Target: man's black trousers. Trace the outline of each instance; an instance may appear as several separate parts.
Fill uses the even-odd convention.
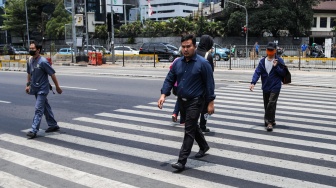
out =
[[[203,134],[198,125],[198,119],[202,110],[204,103],[204,98],[197,98],[185,101],[180,98],[179,97],[181,115],[185,115],[186,119],[185,120],[185,133],[183,143],[180,152],[178,162],[182,163],[184,165],[186,164],[188,156],[190,155],[194,140],[199,144],[200,150],[204,150],[208,145],[205,139]]]
[[[263,97],[265,113],[264,118],[266,124],[273,123],[275,122],[275,117],[277,101],[279,96],[279,92],[263,92]]]

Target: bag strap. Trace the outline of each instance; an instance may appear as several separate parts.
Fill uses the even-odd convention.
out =
[[[210,50],[208,51],[207,51],[204,57],[206,60],[208,56]]]

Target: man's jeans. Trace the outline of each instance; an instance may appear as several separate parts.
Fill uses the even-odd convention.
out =
[[[48,102],[47,95],[48,94],[39,94],[35,95],[36,100],[35,109],[35,114],[33,119],[32,128],[32,132],[36,133],[39,129],[43,114],[45,115],[45,118],[47,122],[48,126],[56,126],[57,124],[56,119],[55,121],[54,116],[51,108]]]
[[[273,123],[275,122],[275,117],[277,101],[279,96],[279,93],[269,92],[263,92],[263,97],[265,113],[264,118],[266,124]]]

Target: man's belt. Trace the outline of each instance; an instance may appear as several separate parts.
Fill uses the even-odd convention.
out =
[[[190,98],[182,98],[180,97],[181,100],[186,102],[187,101],[197,100],[201,98],[200,97]]]

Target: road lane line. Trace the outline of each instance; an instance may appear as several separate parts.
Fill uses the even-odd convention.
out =
[[[6,101],[1,101],[0,99],[0,103],[4,103],[8,104],[12,102]]]
[[[59,86],[62,88],[74,89],[81,90],[88,90],[95,91],[99,89],[89,88],[76,87],[68,86]],[[51,86],[56,87],[54,85]]]

